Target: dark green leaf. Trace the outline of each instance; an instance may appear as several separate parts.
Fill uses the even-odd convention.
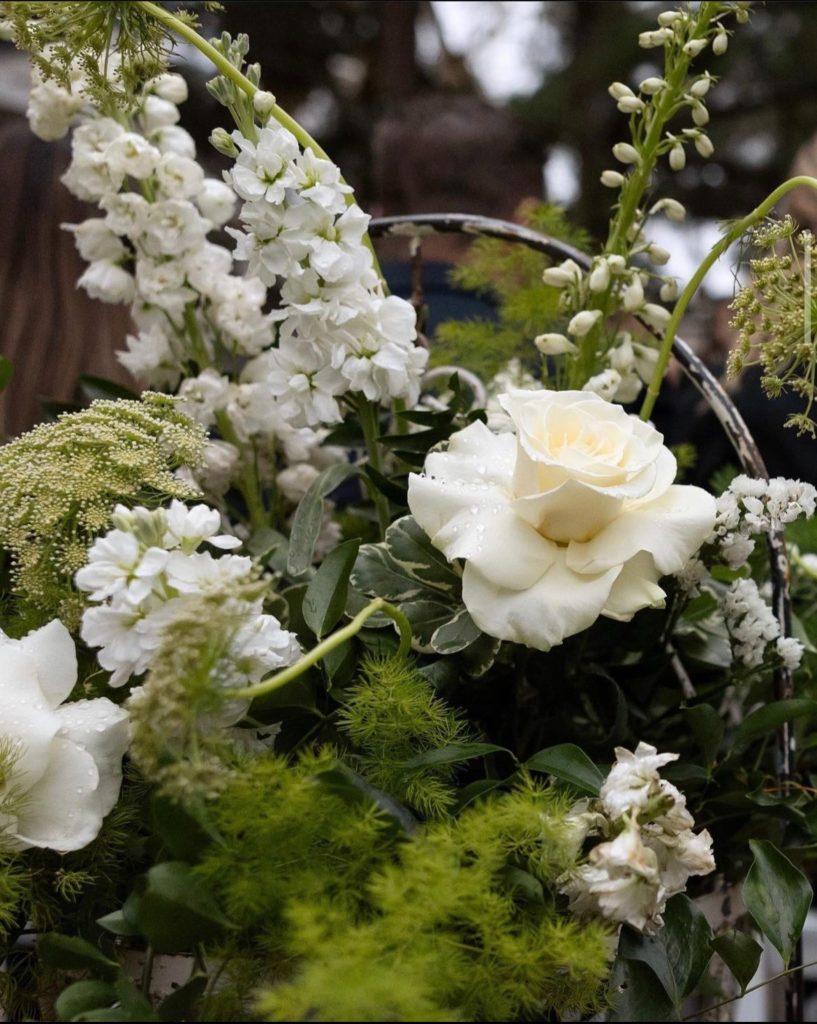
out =
[[[245,546],[251,555],[262,560],[279,547],[289,544],[286,536],[278,531],[268,527],[262,527],[254,532],[250,537]]]
[[[120,1010],[126,1014],[128,1020],[137,1021],[155,1021],[159,1019],[146,995],[140,990],[126,974],[122,971],[116,981],[116,989],[120,1004]]]
[[[206,989],[208,979],[206,975],[199,974],[190,978],[186,983],[164,998],[158,1007],[158,1016],[161,1021],[173,1022],[199,1019],[196,1015],[197,1006]]]
[[[98,948],[82,938],[50,932],[39,936],[37,948],[39,957],[46,966],[64,970],[91,970],[107,978],[115,977],[119,969],[119,965],[104,955]]]
[[[318,773],[314,778],[349,803],[375,804],[381,810],[393,817],[403,830],[408,833],[414,830],[417,823],[410,811],[387,794],[373,786],[346,765],[339,763],[334,768]]]
[[[773,732],[783,724],[798,718],[817,714],[817,701],[801,698],[790,699],[771,702],[749,714],[737,728],[733,740],[732,748],[737,753],[757,739]]]
[[[315,543],[319,534],[323,515],[323,499],[338,487],[351,476],[357,473],[357,467],[348,463],[336,463],[326,468],[312,483],[296,509],[290,534],[290,544],[288,558],[288,571],[293,578],[299,576],[310,567]]]
[[[436,628],[430,639],[430,647],[439,654],[452,654],[460,651],[469,646],[483,635],[476,625],[464,605],[456,613],[453,617]],[[451,612],[450,606],[448,610],[449,616]]]
[[[154,795],[151,802],[151,811],[155,828],[171,855],[177,860],[193,863],[197,862],[214,837],[203,822],[196,819],[190,811],[183,806],[164,797]]]
[[[140,934],[138,928],[133,925],[126,917],[122,910],[118,910],[113,912],[98,919],[96,923],[105,930],[113,934],[121,936],[136,936]]]
[[[182,952],[191,950],[200,942],[213,938],[231,926],[218,906],[188,865],[180,862],[164,862],[151,868],[142,881],[137,908],[139,927],[157,952]]]
[[[619,958],[615,963],[610,982],[610,990],[613,995],[613,1012],[609,1019],[616,1022],[642,1022],[675,1021],[680,1020],[679,1015],[653,970],[644,962]]]
[[[377,489],[396,505],[404,507],[407,505],[407,476],[387,477],[376,470],[368,463],[363,469],[365,475]]]
[[[763,950],[761,946],[748,934],[732,929],[712,939],[711,945],[733,974],[739,985],[742,994],[755,975]]]
[[[411,758],[403,763],[404,769],[429,768],[449,764],[457,763],[499,752],[506,753],[513,757],[512,753],[506,748],[489,743],[473,742],[428,750]]]
[[[111,1006],[117,999],[116,991],[112,985],[96,980],[83,980],[70,985],[60,993],[55,1002],[55,1009],[59,1018],[69,1022],[87,1011]]]
[[[139,400],[139,395],[131,389],[114,381],[98,376],[87,374],[83,374],[78,377],[79,392],[89,401],[101,399],[106,400],[126,399],[131,400]]]
[[[712,706],[707,704],[703,704],[684,709],[683,714],[690,726],[697,742],[703,753],[707,765],[711,766],[715,762],[724,734],[725,726],[722,718]]]
[[[504,880],[507,886],[515,896],[525,901],[533,903],[544,904],[544,889],[540,880],[525,870],[510,865],[504,872]]]
[[[795,945],[800,936],[812,899],[812,891],[810,883],[794,864],[768,840],[752,840],[749,844],[754,856],[754,861],[744,881],[742,892],[745,905],[756,923],[778,951],[787,967]]]
[[[604,777],[599,769],[579,747],[573,744],[567,743],[550,747],[536,753],[525,763],[525,767],[532,771],[544,772],[569,783],[582,792],[594,796],[598,796]]]
[[[2,392],[8,385],[13,375],[13,367],[11,362],[5,357],[0,354],[0,392]]]
[[[402,452],[427,454],[430,448],[449,437],[451,428],[446,426],[441,428],[432,428],[409,434],[398,434],[381,436],[380,443],[398,453]]]
[[[302,609],[304,620],[319,640],[330,632],[342,616],[346,606],[350,574],[360,547],[360,539],[352,539],[337,546],[325,558],[309,585],[304,596]]]
[[[684,894],[679,894],[669,899],[664,912],[664,927],[659,934],[664,943],[675,981],[678,1006],[689,995],[699,981],[711,958],[710,942],[713,931],[702,911]]]
[[[482,797],[502,786],[506,784],[507,779],[478,779],[457,791],[457,798],[455,806],[455,814],[458,814],[468,806]]]

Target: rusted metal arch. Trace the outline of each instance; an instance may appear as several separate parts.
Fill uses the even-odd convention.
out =
[[[417,241],[431,234],[455,234],[476,237],[486,237],[523,245],[558,260],[570,258],[587,270],[591,259],[573,246],[518,224],[484,216],[461,214],[418,214],[376,218],[371,221],[369,229],[372,237],[402,237],[408,240],[414,265],[413,288],[421,293],[421,251]],[[673,353],[688,378],[715,414],[734,450],[742,469],[750,476],[768,479],[768,472],[761,454],[737,407],[717,379],[687,344],[677,336],[673,343]],[[782,534],[768,532],[766,540],[773,590],[773,610],[784,636],[791,634],[791,609],[789,564]],[[776,758],[777,777],[783,787],[793,780],[796,753],[794,731],[791,723],[784,723],[777,733]],[[796,971],[787,978],[786,1001],[786,1022],[803,1021],[803,971]],[[775,690],[777,699],[787,699],[794,695],[793,673],[782,665],[775,673]],[[799,943],[790,966],[798,966],[803,962]],[[644,324],[656,337],[656,332]]]

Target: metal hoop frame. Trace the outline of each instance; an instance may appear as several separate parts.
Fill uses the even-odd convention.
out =
[[[403,237],[409,242],[412,261],[413,302],[422,301],[422,261],[420,244],[424,236],[435,234],[455,234],[475,237],[486,237],[523,245],[558,260],[570,258],[586,270],[591,262],[588,256],[568,244],[512,222],[477,215],[457,214],[419,214],[376,218],[371,221],[369,228],[372,238]],[[715,414],[735,452],[742,469],[750,476],[768,479],[768,472],[761,454],[737,407],[714,375],[683,340],[677,337],[673,343],[673,353],[688,378]],[[773,590],[773,610],[784,636],[791,633],[791,610],[789,566],[784,539],[780,534],[768,532],[766,540]],[[796,751],[794,732],[790,722],[778,729],[776,744],[776,773],[781,786],[786,787],[793,781]],[[803,1021],[803,986],[802,971],[796,971],[787,977],[786,998],[786,1022]],[[794,695],[793,674],[782,665],[775,673],[775,692],[777,699],[787,699]],[[803,962],[799,945],[789,966],[798,966]]]

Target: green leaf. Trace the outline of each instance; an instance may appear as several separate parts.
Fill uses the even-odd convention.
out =
[[[476,625],[464,605],[454,616],[436,628],[430,639],[430,645],[434,651],[440,654],[452,654],[460,651],[469,646],[481,637],[482,633]],[[450,616],[450,606],[448,610]]]
[[[544,904],[544,890],[542,882],[529,872],[514,866],[510,866],[505,869],[503,876],[509,890],[517,897],[527,902],[540,904]]]
[[[428,768],[457,763],[499,752],[506,753],[513,757],[512,753],[506,748],[489,743],[473,742],[428,750],[411,758],[403,763],[402,768],[409,769]]]
[[[725,726],[722,718],[712,706],[707,704],[703,704],[684,709],[683,713],[690,727],[709,767],[714,763],[724,735]]]
[[[755,740],[776,730],[783,724],[798,718],[817,714],[817,701],[801,698],[790,699],[771,702],[749,714],[737,728],[733,740],[732,750],[736,752],[741,751]]]
[[[749,844],[754,856],[754,861],[745,879],[742,890],[745,905],[755,922],[779,952],[787,968],[794,947],[800,936],[812,899],[812,889],[810,883],[794,864],[768,840],[751,840]]]
[[[81,374],[78,379],[79,390],[83,397],[89,401],[101,399],[106,400],[126,399],[131,400],[139,400],[139,394],[127,387],[109,379],[89,374]]]
[[[357,557],[360,546],[360,539],[353,539],[339,545],[328,554],[308,586],[304,596],[302,609],[304,620],[319,640],[329,633],[342,616],[346,605],[350,573]]]
[[[120,1004],[120,1010],[127,1015],[127,1020],[138,1021],[155,1021],[159,1019],[157,1014],[153,1010],[152,1004],[145,994],[141,991],[125,973],[121,971],[116,983],[116,989]]]
[[[198,1019],[195,1015],[198,1004],[206,989],[208,977],[203,974],[197,974],[192,977],[183,985],[164,998],[158,1007],[158,1016],[161,1021],[171,1022]]]
[[[204,824],[200,821],[185,807],[166,798],[155,794],[151,801],[151,813],[156,830],[174,859],[191,863],[197,862],[214,837]]]
[[[406,833],[412,832],[418,823],[409,810],[386,793],[375,787],[347,766],[338,762],[335,767],[316,774],[314,779],[327,787],[347,802],[353,804],[375,804],[381,810],[395,819]]]
[[[119,964],[105,956],[98,948],[82,938],[52,932],[40,935],[37,946],[38,956],[46,966],[64,970],[91,970],[105,978],[114,978],[119,970]]]
[[[535,754],[525,763],[525,767],[532,771],[544,772],[569,783],[582,792],[597,797],[605,778],[600,770],[578,746],[570,743],[564,743],[547,748]]]
[[[231,926],[214,900],[188,865],[180,862],[164,862],[151,868],[142,880],[136,910],[139,927],[157,952],[173,953],[189,951],[199,943],[215,937]]]
[[[613,1012],[609,1019],[618,1022],[642,1022],[675,1021],[680,1019],[679,1015],[653,970],[645,962],[620,958],[615,962],[610,981],[609,990],[612,994]]]
[[[406,476],[390,477],[385,476],[376,470],[369,463],[363,467],[364,474],[378,490],[397,506],[406,507],[407,503],[407,489]]]
[[[118,910],[97,919],[97,924],[105,930],[115,935],[122,936],[136,936],[140,934],[139,930],[128,920],[122,910]]]
[[[315,543],[319,534],[323,515],[323,499],[359,470],[353,465],[348,463],[336,463],[326,468],[312,483],[297,507],[290,532],[290,542],[287,566],[289,574],[294,577],[300,576],[310,567]]]
[[[459,814],[469,805],[506,784],[508,780],[504,779],[478,779],[457,791],[457,797],[454,809],[455,816]]]
[[[83,980],[70,985],[62,991],[55,1001],[55,1009],[59,1018],[66,1021],[72,1021],[79,1015],[91,1010],[108,1007],[116,1001],[117,997],[116,991],[112,985],[96,980]]]
[[[13,364],[5,357],[0,354],[0,392],[2,392],[8,385],[13,375]]]
[[[743,932],[732,929],[712,939],[711,945],[714,950],[721,958],[733,974],[738,983],[743,994],[756,973],[763,950],[761,946],[750,936]]]

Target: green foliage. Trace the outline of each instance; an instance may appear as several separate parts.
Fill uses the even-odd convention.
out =
[[[451,808],[456,796],[453,785],[455,770],[451,764],[429,767],[411,768],[405,763],[422,752],[467,742],[471,737],[469,726],[435,694],[429,683],[412,667],[396,659],[372,659],[364,661],[360,681],[347,692],[338,723],[360,752],[351,756],[352,764],[373,784],[425,815],[438,816]]]
[[[201,456],[205,439],[204,429],[176,410],[171,397],[147,392],[140,401],[97,401],[81,412],[62,415],[56,422],[41,424],[0,449],[0,544],[12,554],[12,587],[22,607],[33,609],[39,622],[58,616],[70,627],[77,625],[83,600],[72,587],[72,574],[86,562],[87,550],[95,535],[107,529],[112,508],[119,502],[157,504],[170,497],[191,498],[198,492],[173,475],[180,466],[196,466]]]
[[[559,319],[558,292],[542,287],[542,273],[551,262],[546,256],[522,245],[482,237],[473,242],[464,261],[451,272],[451,281],[456,286],[491,298],[497,303],[497,322],[480,319],[444,322],[438,326],[431,349],[431,365],[451,364],[469,368],[487,381],[504,368],[511,359],[518,357],[536,370],[539,360],[532,345],[534,337],[550,329],[556,329]],[[526,226],[581,248],[587,248],[588,242],[586,234],[568,223],[563,209],[543,204],[525,212]]]

